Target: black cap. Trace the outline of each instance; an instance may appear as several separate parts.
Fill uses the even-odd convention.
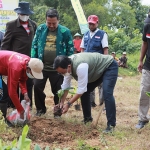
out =
[[[144,21],[144,23],[150,23],[150,10],[149,8],[148,16]]]

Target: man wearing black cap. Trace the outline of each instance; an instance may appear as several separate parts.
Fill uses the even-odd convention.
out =
[[[142,39],[143,41],[141,49],[140,59],[138,67],[139,72],[143,73],[142,74],[141,81],[140,95],[139,110],[139,121],[137,125],[136,126],[137,129],[140,129],[144,127],[149,121],[148,114],[147,116],[149,109],[150,99],[146,94],[147,91],[150,92],[150,9],[148,15],[148,17],[144,20],[145,24],[144,28],[143,35]],[[145,60],[144,62],[143,64],[143,60]]]
[[[11,50],[30,56],[31,50],[32,39],[33,39],[37,25],[36,27],[36,23],[29,19],[29,15],[33,14],[33,12],[34,11],[30,10],[29,3],[27,2],[19,2],[18,8],[14,9],[14,11],[18,14],[18,18],[15,20],[11,21],[6,24],[6,31],[3,40],[1,44],[1,49],[4,50]],[[29,97],[31,100],[31,106],[32,104],[32,88],[33,86],[32,79],[28,79],[27,82],[27,88],[29,96]],[[20,97],[20,100],[24,99],[23,98],[22,94]]]

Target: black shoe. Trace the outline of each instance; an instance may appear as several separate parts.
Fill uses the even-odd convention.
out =
[[[42,110],[37,110],[37,113],[34,115],[39,116],[43,115],[47,112]]]
[[[105,133],[113,133],[114,131],[115,126],[108,125],[104,131],[102,132]]]
[[[140,119],[138,123],[135,127],[138,129],[140,129],[144,127],[149,121],[140,121]]]
[[[98,106],[94,103],[96,102],[91,102],[91,107],[95,107]]]
[[[88,123],[93,121],[93,118],[91,117],[87,118],[86,118],[83,120],[81,121],[85,123],[84,124]]]

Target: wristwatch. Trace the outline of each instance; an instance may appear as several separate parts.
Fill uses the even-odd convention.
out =
[[[68,107],[71,107],[72,105],[68,100],[67,105],[68,103]]]

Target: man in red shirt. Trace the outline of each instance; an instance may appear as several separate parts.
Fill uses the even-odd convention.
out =
[[[81,35],[78,33],[77,32],[74,36],[74,40],[73,40],[75,51],[75,53],[80,53],[81,51],[80,45],[82,40],[81,39]]]
[[[1,92],[3,96],[2,97],[0,100],[0,110],[2,111],[4,118],[6,118],[7,110],[7,103],[10,97],[17,110],[20,114],[20,118],[23,119],[24,119],[24,110],[19,100],[19,98],[17,92],[18,82],[22,93],[24,96],[24,98],[28,103],[30,100],[28,96],[26,85],[26,81],[28,78],[33,78],[42,79],[43,77],[42,71],[43,69],[43,65],[42,61],[36,58],[30,58],[29,56],[15,52],[11,51],[9,51],[3,50],[5,51],[0,51],[0,75],[3,75],[8,76],[7,81],[7,86],[3,80],[2,83],[2,87]]]

